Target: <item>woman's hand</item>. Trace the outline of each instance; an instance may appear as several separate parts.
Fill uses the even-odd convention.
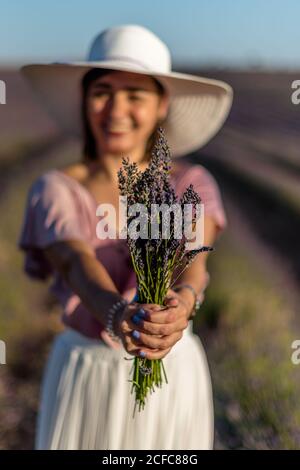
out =
[[[133,303],[127,306],[118,322],[117,331],[126,350],[129,354],[150,359],[160,359],[166,356],[172,348],[181,338],[183,334],[183,330],[188,326],[188,308],[185,302],[181,299],[179,294],[170,289],[165,299],[165,308],[155,304],[141,304]]]

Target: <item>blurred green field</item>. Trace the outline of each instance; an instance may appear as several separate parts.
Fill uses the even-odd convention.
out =
[[[245,248],[234,245],[230,227],[218,244],[217,251],[210,258],[211,285],[208,289],[206,300],[198,314],[195,327],[206,347],[213,379],[216,416],[216,448],[297,448],[299,441],[300,407],[297,401],[300,371],[290,361],[291,343],[295,337],[293,312],[272,284],[272,279],[266,279],[255,259]],[[1,250],[0,305],[0,325],[1,337],[7,344],[7,366],[1,367],[0,410],[0,448],[31,448],[33,444],[34,426],[38,403],[38,393],[42,370],[52,337],[61,327],[59,321],[59,309],[47,293],[46,285],[30,281],[22,273],[23,256],[15,250],[15,246],[24,207],[24,198],[30,184],[38,175],[49,167],[59,165],[74,158],[77,149],[68,144],[45,161],[28,172],[19,171],[0,205],[2,216],[0,235]]]
[[[195,320],[194,329],[203,341],[208,357],[213,383],[216,420],[215,445],[216,449],[300,449],[300,406],[298,402],[300,368],[291,363],[291,342],[300,337],[298,314],[298,288],[300,280],[299,203],[297,180],[300,161],[298,152],[300,136],[294,123],[295,109],[291,110],[283,92],[290,80],[290,76],[275,77],[255,75],[255,89],[252,77],[232,73],[223,77],[237,88],[237,102],[228,122],[216,139],[197,154],[191,156],[192,161],[202,163],[213,173],[220,185],[228,218],[228,228],[216,245],[216,252],[210,255],[209,266],[211,281],[206,293],[206,298]],[[0,449],[31,449],[33,445],[40,383],[43,369],[52,338],[61,328],[59,307],[48,293],[46,284],[31,281],[23,274],[23,255],[16,250],[28,189],[33,180],[49,168],[58,167],[79,159],[80,150],[77,141],[65,140],[60,136],[37,131],[35,136],[20,133],[0,141],[0,206],[1,214],[0,239],[0,337],[7,344],[7,365],[0,365]]]
[[[287,296],[276,289],[272,278],[267,277],[262,265],[243,247],[233,244],[233,237],[229,229],[209,262],[212,281],[204,303],[198,315],[196,330],[204,340],[207,348],[214,389],[218,448],[247,449],[295,449],[300,447],[300,409],[298,397],[300,390],[300,369],[291,364],[291,344],[295,337],[295,327],[296,319],[293,310],[287,301]]]
[[[38,404],[38,393],[42,371],[49,348],[50,341],[54,334],[62,328],[59,319],[60,310],[52,296],[47,293],[48,284],[32,281],[23,274],[23,255],[16,248],[21,227],[27,193],[32,182],[43,172],[53,166],[60,166],[74,160],[77,150],[72,142],[61,144],[58,138],[58,149],[52,144],[44,156],[46,158],[28,162],[25,168],[20,165],[13,165],[2,186],[6,189],[1,193],[0,204],[1,217],[0,236],[0,338],[6,342],[7,364],[0,367],[0,449],[32,448],[35,428],[35,420]],[[40,144],[39,140],[32,148],[26,144],[26,152],[35,150]]]

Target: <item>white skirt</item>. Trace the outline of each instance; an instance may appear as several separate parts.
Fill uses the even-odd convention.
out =
[[[73,330],[67,329],[56,337],[44,374],[35,449],[52,449],[129,450],[184,450],[213,449],[213,407],[211,381],[205,353],[199,339],[192,331],[191,320],[181,340],[175,345],[167,356],[163,359],[168,381],[148,397],[144,410],[139,412],[137,408],[133,419],[134,397],[131,393],[130,372],[134,361],[127,361],[123,357],[132,358],[124,349],[114,350],[101,341],[88,338]]]

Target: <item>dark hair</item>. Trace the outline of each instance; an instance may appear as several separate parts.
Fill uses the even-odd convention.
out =
[[[83,136],[83,145],[82,149],[83,159],[84,162],[97,160],[97,152],[95,139],[90,128],[87,116],[86,107],[86,102],[88,89],[91,82],[95,80],[100,77],[112,72],[112,70],[104,69],[100,69],[94,68],[90,70],[83,76],[81,84],[82,94],[81,109],[81,113]],[[156,138],[157,128],[161,126],[163,122],[159,121],[156,126],[148,141],[145,154],[145,159],[149,160]],[[158,94],[162,96],[165,92],[165,90],[161,83],[153,77],[151,77],[156,85]]]

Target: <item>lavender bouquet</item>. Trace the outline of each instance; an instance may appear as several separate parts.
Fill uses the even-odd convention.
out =
[[[148,168],[143,172],[139,171],[136,163],[131,163],[128,158],[123,158],[121,168],[118,173],[119,188],[121,196],[126,196],[127,204],[127,228],[134,222],[135,216],[130,211],[130,207],[137,204],[142,205],[143,210],[139,218],[142,223],[143,229],[138,238],[127,235],[127,241],[133,266],[137,279],[137,294],[135,301],[139,303],[153,303],[164,306],[164,300],[168,291],[175,283],[178,278],[200,252],[213,250],[213,248],[203,246],[193,250],[186,251],[186,243],[187,239],[178,228],[182,228],[183,220],[179,213],[170,213],[170,218],[168,222],[167,233],[160,213],[151,209],[165,204],[170,208],[174,203],[184,211],[184,206],[189,205],[192,209],[191,223],[193,228],[200,214],[198,209],[202,199],[194,190],[192,184],[187,188],[179,200],[170,182],[171,156],[163,129],[159,127],[156,142]],[[148,392],[153,392],[155,387],[161,387],[164,379],[168,383],[162,359],[150,360],[146,358],[135,357],[134,361],[131,393],[135,390],[135,404],[139,406],[139,411],[144,408]],[[153,237],[153,227],[155,223],[156,231]]]

